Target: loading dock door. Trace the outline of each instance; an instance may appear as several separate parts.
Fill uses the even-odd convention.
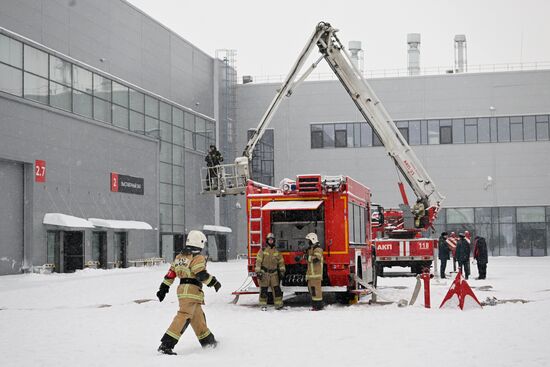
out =
[[[114,244],[114,266],[118,268],[127,268],[127,232],[114,232],[115,239]]]
[[[23,209],[24,203],[23,196],[24,188],[23,165],[18,163],[4,161],[0,160],[0,275],[20,273],[23,260]]]
[[[64,272],[73,272],[79,269],[83,269],[84,258],[83,247],[84,249],[83,243],[84,233],[79,231],[63,231],[63,246],[64,268]]]
[[[103,231],[101,232],[93,232],[92,241],[92,261],[99,261],[99,268],[107,269],[107,233]]]

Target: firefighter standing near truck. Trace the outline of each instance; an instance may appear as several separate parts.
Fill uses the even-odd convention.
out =
[[[217,293],[221,286],[220,282],[206,271],[206,258],[200,254],[207,241],[206,237],[201,231],[193,230],[188,233],[186,244],[181,253],[176,256],[157,293],[157,298],[162,302],[175,279],[179,277],[180,283],[177,289],[177,295],[179,303],[179,309],[170,326],[162,338],[158,351],[164,354],[176,355],[172,350],[188,326],[191,325],[202,347],[215,347],[217,343],[216,339],[207,326],[205,316],[201,306],[204,302],[203,284],[214,288]]]
[[[280,285],[281,280],[284,276],[286,270],[284,260],[282,255],[275,247],[275,237],[273,233],[269,233],[266,237],[266,246],[258,252],[256,259],[255,271],[259,280],[260,288],[259,302],[263,310],[266,310],[268,294],[268,289],[271,288],[273,293],[275,309],[283,309],[283,294]]]
[[[309,244],[308,248],[306,251],[307,268],[306,277],[308,287],[312,301],[312,310],[316,311],[324,309],[322,290],[321,286],[323,275],[323,250],[320,245],[317,234],[313,233],[310,233],[305,237]]]

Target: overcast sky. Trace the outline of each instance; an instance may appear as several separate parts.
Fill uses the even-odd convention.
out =
[[[237,49],[237,67],[239,75],[251,75],[256,76],[286,74],[319,21],[327,21],[340,30],[339,37],[346,46],[349,40],[362,41],[365,54],[365,66],[366,70],[391,69],[405,69],[407,61],[406,33],[421,33],[421,67],[442,66],[453,66],[453,39],[455,34],[465,34],[467,39],[468,65],[550,61],[550,1],[544,0],[395,0],[373,1],[279,0],[273,1],[251,0],[128,0],[133,4],[213,57],[216,49]]]

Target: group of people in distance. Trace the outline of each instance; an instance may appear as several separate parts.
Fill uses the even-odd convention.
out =
[[[475,236],[473,243],[473,251],[472,249],[471,236],[469,231],[464,232],[459,232],[457,237],[456,232],[451,232],[450,236],[447,232],[442,232],[439,238],[438,248],[440,264],[440,275],[442,279],[447,278],[445,273],[447,262],[452,256],[453,262],[453,271],[456,271],[456,264],[458,263],[459,268],[467,280],[470,275],[470,258],[472,254],[477,264],[478,272],[478,277],[475,279],[486,279],[486,275],[488,259],[487,243],[484,237]]]

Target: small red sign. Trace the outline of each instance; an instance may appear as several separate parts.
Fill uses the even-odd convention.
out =
[[[46,182],[46,161],[44,160],[35,160],[35,182]]]
[[[114,192],[118,192],[119,184],[119,178],[117,173],[111,172],[111,191]]]

